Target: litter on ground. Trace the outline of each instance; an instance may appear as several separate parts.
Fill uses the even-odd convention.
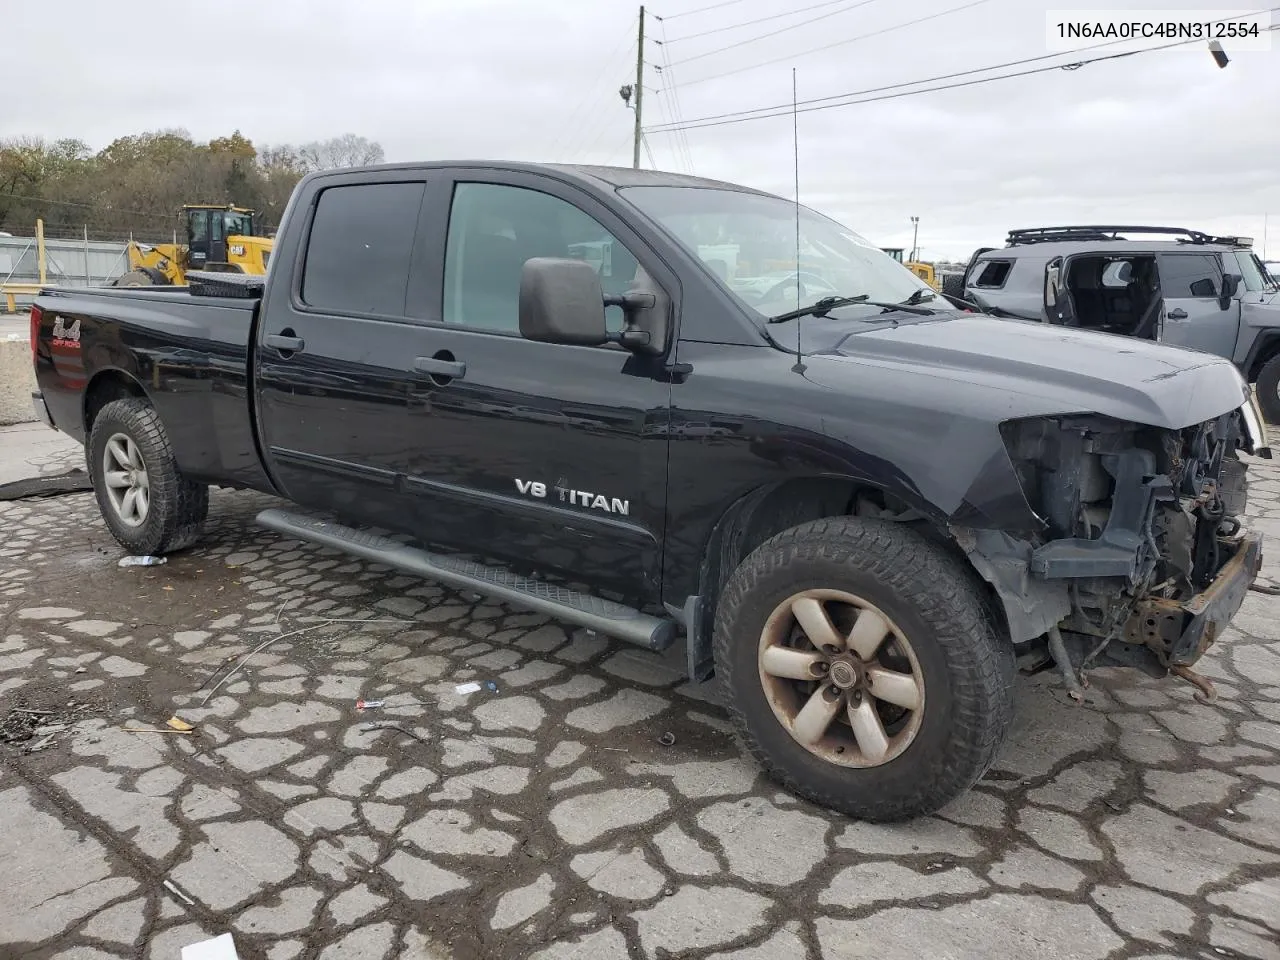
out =
[[[117,565],[119,567],[146,566],[153,566],[165,564],[168,561],[166,557],[147,555],[138,555],[136,556],[126,556],[121,558]]]

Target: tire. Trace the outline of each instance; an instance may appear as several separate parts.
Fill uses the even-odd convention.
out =
[[[120,287],[133,287],[154,285],[152,278],[142,270],[134,270],[118,278],[113,285]]]
[[[983,595],[961,562],[910,529],[888,522],[845,517],[810,522],[779,534],[752,552],[731,575],[718,606],[713,641],[716,671],[723,685],[727,709],[748,750],[776,782],[809,800],[860,819],[889,822],[930,814],[965,792],[993,763],[1012,719],[1014,658],[1013,646],[996,632],[984,609]],[[918,709],[909,710],[851,687],[844,690],[841,711],[815,748],[803,745],[776,712],[811,702],[815,689],[828,703],[842,678],[833,659],[820,674],[825,680],[779,680],[764,673],[766,637],[779,635],[779,613],[803,591],[820,592],[819,603],[842,636],[854,620],[844,618],[845,604],[828,596],[832,592],[855,599],[885,618],[891,632],[875,650],[880,662],[856,681],[864,686],[875,673],[904,673],[914,678]],[[865,752],[846,707],[854,702],[869,704],[889,748],[879,760]],[[792,615],[786,644],[805,644],[795,639],[799,622]],[[790,646],[787,655],[820,656],[811,649]]]
[[[208,486],[185,479],[178,470],[167,434],[154,408],[144,399],[130,398],[113,401],[102,408],[94,421],[87,449],[88,466],[100,511],[113,537],[134,555],[158,555],[189,547],[199,539],[208,508]],[[131,473],[140,480],[125,489],[123,475]],[[135,491],[132,510],[123,504],[130,489]],[[126,468],[120,460],[141,462],[141,470]],[[139,487],[146,489],[144,509],[139,509]],[[108,474],[107,457],[116,468]],[[137,456],[119,457],[121,450]]]
[[[1265,363],[1259,371],[1255,386],[1256,394],[1266,420],[1272,424],[1280,424],[1280,353]]]

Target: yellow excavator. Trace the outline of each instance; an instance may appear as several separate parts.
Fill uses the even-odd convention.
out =
[[[126,249],[129,271],[114,281],[114,286],[185,285],[187,270],[263,275],[266,271],[274,240],[260,235],[255,211],[233,205],[184,205],[180,215],[185,224],[186,242],[150,245],[131,240]]]
[[[897,261],[903,264],[923,281],[936,290],[940,291],[941,287],[936,275],[935,267],[931,264],[915,261],[904,261],[904,248],[881,248],[882,251]]]

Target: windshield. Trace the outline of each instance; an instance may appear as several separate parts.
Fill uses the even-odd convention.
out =
[[[1246,251],[1235,251],[1234,257],[1241,271],[1243,288],[1247,291],[1254,292],[1262,291],[1267,286],[1264,274],[1259,265],[1255,263],[1251,254]]]
[[[765,317],[812,305],[825,297],[865,295],[870,300],[902,302],[921,289],[932,292],[919,278],[859,235],[808,208],[800,207],[798,265],[796,210],[794,203],[775,197],[718,188],[642,186],[622,188],[619,192],[639,209],[660,223],[675,239],[704,262],[732,294],[757,313]]]
[[[225,236],[252,236],[252,215],[247,213],[229,212],[224,212]]]

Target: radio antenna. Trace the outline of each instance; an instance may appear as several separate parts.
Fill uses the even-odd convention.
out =
[[[792,68],[793,143],[793,158],[795,201],[795,255],[796,277],[796,309],[800,310],[801,290],[800,270],[801,264],[800,235],[801,227],[799,188],[798,142],[798,108],[796,68]],[[803,373],[805,369],[803,361],[801,343],[801,326],[802,318],[796,317],[796,361],[792,372]]]

